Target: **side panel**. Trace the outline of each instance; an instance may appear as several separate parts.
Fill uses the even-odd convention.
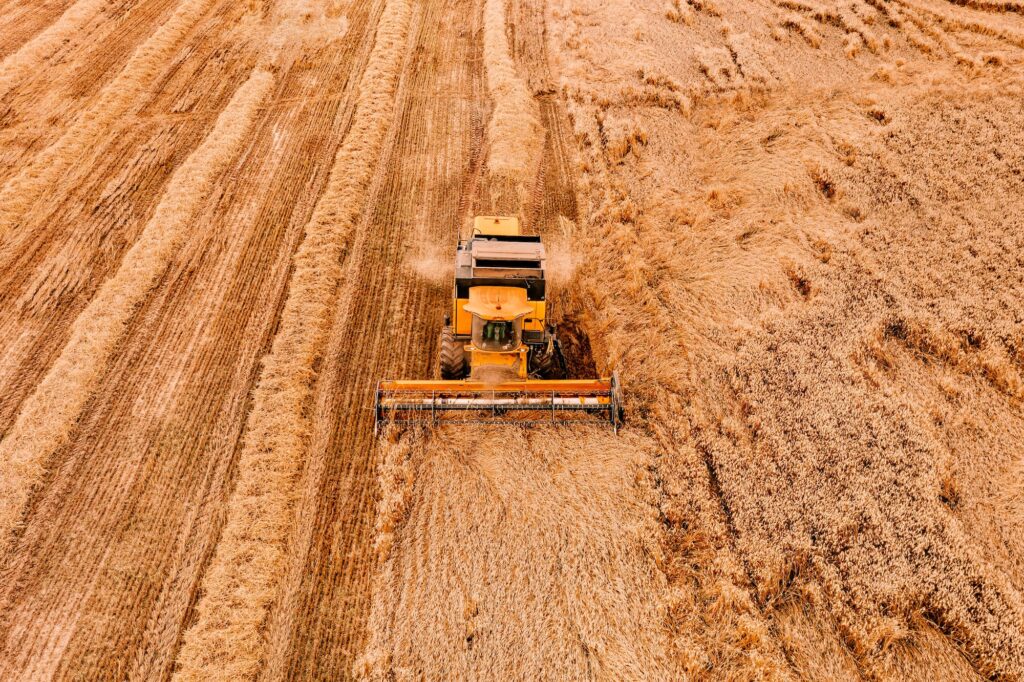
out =
[[[546,308],[545,301],[530,301],[529,303],[533,306],[534,310],[532,314],[527,314],[524,323],[524,330],[529,331],[543,331],[545,327],[546,317]]]
[[[470,336],[472,328],[472,315],[464,310],[464,306],[469,302],[469,298],[457,298],[454,303],[453,318],[453,330],[456,335],[463,336]]]

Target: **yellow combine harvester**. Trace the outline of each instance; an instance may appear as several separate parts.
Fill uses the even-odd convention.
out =
[[[494,422],[505,423],[570,422],[595,414],[603,416],[617,431],[622,419],[621,394],[616,375],[592,379],[565,379],[566,364],[553,326],[547,321],[545,251],[540,237],[521,235],[517,217],[476,217],[471,239],[459,241],[456,256],[452,314],[447,316],[440,337],[440,380],[379,381],[376,393],[376,429],[386,422]]]

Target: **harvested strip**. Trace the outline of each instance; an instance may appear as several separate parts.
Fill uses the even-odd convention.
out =
[[[0,238],[17,225],[31,205],[73,165],[78,162],[96,140],[102,139],[133,105],[138,104],[156,76],[171,63],[179,42],[212,5],[213,0],[184,0],[174,13],[135,53],[118,76],[103,89],[95,105],[79,116],[62,137],[40,154],[0,189]]]
[[[9,90],[32,72],[37,69],[63,45],[76,36],[91,19],[102,11],[106,5],[111,4],[111,0],[81,0],[72,6],[54,23],[0,63],[0,99],[4,96]]]
[[[218,176],[236,155],[274,81],[270,73],[261,70],[255,72],[237,92],[219,117],[212,132],[175,173],[160,203],[139,239],[128,252],[116,274],[102,286],[73,326],[68,344],[24,406],[0,447],[0,537],[6,538],[14,526],[32,487],[42,478],[45,458],[66,441],[134,311],[165,269],[190,228],[192,219]]]
[[[538,158],[541,147],[543,132],[540,125],[538,107],[522,78],[516,73],[505,30],[506,7],[504,0],[487,0],[484,12],[484,58],[488,91],[494,104],[494,110],[488,126],[489,154],[489,167],[492,174],[522,181]]]
[[[279,327],[257,384],[239,462],[239,480],[229,502],[226,526],[203,583],[196,624],[186,633],[176,676],[176,680],[250,679],[256,676],[267,653],[263,628],[284,570],[284,551],[296,504],[298,479],[302,467],[310,429],[307,408],[312,397],[317,362],[323,353],[342,270],[341,262],[363,207],[363,202],[394,111],[394,98],[411,16],[409,0],[388,0],[378,27],[375,45],[362,78],[352,126],[335,158],[327,188],[317,204],[294,260],[294,270]]]

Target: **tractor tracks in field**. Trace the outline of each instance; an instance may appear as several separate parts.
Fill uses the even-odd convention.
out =
[[[100,283],[115,271],[121,256],[136,239],[155,208],[170,174],[211,130],[214,119],[253,67],[244,45],[238,55],[222,63],[198,61],[165,82],[157,98],[132,90],[125,95],[141,100],[143,109],[174,108],[185,92],[201,88],[206,98],[198,115],[187,121],[126,124],[112,121],[113,127],[92,123],[80,125],[74,145],[89,147],[89,152],[77,160],[66,176],[56,179],[42,200],[24,204],[19,229],[0,237],[5,248],[0,251],[0,336],[13,342],[5,346],[0,374],[0,431],[7,431],[19,406],[67,340],[70,324],[93,296]],[[220,20],[210,19],[194,40],[181,43],[183,50],[206,57],[219,50],[218,31],[237,17],[231,13]],[[43,152],[33,165],[42,166],[56,151]]]
[[[335,158],[327,188],[318,201],[296,254],[278,329],[256,385],[239,458],[238,477],[228,507],[225,529],[203,581],[204,594],[197,605],[198,620],[186,634],[179,661],[181,679],[209,679],[214,676],[251,678],[260,672],[268,655],[265,627],[280,584],[298,498],[297,482],[309,457],[310,432],[315,440],[317,424],[309,410],[319,384],[317,368],[322,362],[335,299],[346,282],[343,276],[352,243],[361,237],[355,233],[380,149],[391,124],[396,86],[406,50],[412,8],[407,0],[387,0],[376,28],[374,47],[361,78],[351,126]],[[223,637],[224,628],[233,633],[229,641]]]
[[[0,488],[0,535],[8,537],[32,487],[43,477],[43,461],[67,439],[83,407],[122,336],[133,313],[159,279],[184,240],[202,200],[220,174],[234,158],[258,114],[259,107],[274,85],[274,78],[268,71],[257,69],[239,89],[219,117],[212,132],[174,174],[153,216],[112,277],[105,282],[72,326],[70,338],[57,360],[20,410],[16,421],[0,445],[0,462],[16,464],[7,473]]]
[[[0,61],[15,52],[57,20],[71,5],[75,0],[46,0],[28,5],[17,0],[7,0],[0,4],[0,36],[4,36],[0,43]]]
[[[348,677],[363,644],[370,602],[370,587],[375,566],[372,538],[376,484],[376,443],[373,433],[373,384],[381,376],[425,376],[432,370],[435,339],[448,293],[443,280],[419,277],[408,265],[408,260],[423,243],[452,243],[463,222],[459,200],[475,184],[482,111],[479,103],[482,90],[477,21],[466,26],[465,17],[478,15],[478,4],[462,0],[421,5],[409,51],[419,68],[405,68],[400,84],[392,137],[386,146],[349,259],[317,388],[307,471],[302,483],[301,534],[294,537],[285,589],[276,607],[271,638],[275,648],[268,667],[268,675]]]
[[[144,0],[135,4],[129,0],[108,0],[104,4],[86,0],[74,5],[30,41],[5,58],[0,69],[0,187],[12,179],[41,152],[54,143],[77,117],[94,106],[102,90],[129,62],[136,47],[144,43],[175,9],[177,0]]]
[[[63,178],[83,154],[87,153],[96,140],[104,138],[121,118],[136,105],[141,95],[152,88],[154,78],[177,51],[181,42],[215,4],[215,0],[182,0],[168,20],[159,26],[153,34],[137,48],[121,72],[102,89],[93,105],[81,113],[56,141],[26,163],[0,189],[0,239],[20,228],[25,229],[24,216],[41,196]]]
[[[350,93],[366,28],[371,22],[368,2],[347,7],[350,32],[338,43],[313,48],[300,62],[284,66],[273,99],[296,103],[264,109],[246,150],[209,193],[193,230],[159,283],[135,316],[86,406],[69,443],[50,458],[45,484],[29,501],[24,529],[0,573],[0,633],[0,669],[20,674],[49,669],[59,676],[152,678],[168,676],[203,573],[223,522],[224,499],[236,468],[236,447],[249,405],[249,393],[273,333],[290,267],[290,258],[325,180],[332,154],[348,125],[351,98],[319,98],[324,89]],[[185,99],[210,107],[232,83],[222,64],[200,61],[177,70],[159,99],[146,108],[155,113]],[[108,211],[149,196],[130,176],[140,170],[112,162],[94,170],[100,189],[114,177],[123,199],[107,204]],[[218,31],[191,47],[194,54],[217,52]],[[189,138],[157,137],[172,148],[161,153],[174,159]],[[172,127],[201,133],[208,123],[200,119]],[[168,171],[164,162],[147,169],[160,184]],[[89,259],[102,243],[91,240],[77,246]],[[60,351],[60,340],[41,333],[40,341]],[[68,206],[88,211],[81,198],[64,200]],[[219,74],[224,86],[195,76]],[[52,304],[39,302],[40,318]],[[45,371],[46,357],[34,361]],[[68,246],[65,233],[55,242]],[[126,156],[135,149],[125,142]]]

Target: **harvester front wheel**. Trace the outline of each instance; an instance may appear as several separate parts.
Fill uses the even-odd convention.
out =
[[[447,326],[442,328],[440,339],[440,367],[442,379],[462,379],[465,375],[465,360],[464,345],[456,339],[451,327]]]

